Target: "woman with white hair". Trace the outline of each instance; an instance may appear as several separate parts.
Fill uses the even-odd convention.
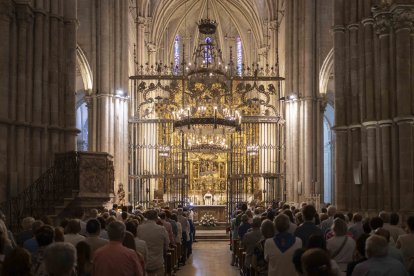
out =
[[[348,263],[353,262],[353,253],[355,249],[356,243],[351,237],[347,236],[347,225],[345,221],[339,218],[336,218],[333,223],[332,228],[334,235],[333,237],[327,240],[327,249],[330,254],[332,259],[336,261],[339,267],[342,272],[346,272]]]
[[[58,242],[60,243],[55,243],[48,246],[45,251],[44,256],[44,260],[43,260],[46,270],[49,275],[54,275],[67,276],[76,275],[75,268],[77,257],[76,250],[74,246],[70,243],[66,242]]]

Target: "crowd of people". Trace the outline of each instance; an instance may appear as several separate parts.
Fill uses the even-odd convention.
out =
[[[275,203],[267,209],[260,207],[249,207],[242,203],[233,215],[231,222],[231,248],[233,252],[231,265],[238,265],[241,269],[241,273],[248,276],[268,275],[273,276],[299,275],[318,276],[340,276],[344,275],[361,276],[369,275],[382,276],[399,276],[414,275],[414,216],[409,216],[402,226],[399,214],[382,211],[376,216],[366,217],[359,213],[346,213],[338,212],[335,206],[329,205],[321,209],[319,214],[314,206],[304,203],[299,208],[283,203]],[[244,253],[242,259],[239,253],[241,249]]]
[[[401,224],[399,214],[383,211],[372,217],[365,217],[359,213],[340,213],[332,205],[317,211],[313,205],[303,204],[298,208],[282,203],[276,203],[267,209],[260,207],[249,207],[245,204],[240,205],[231,221],[232,251],[236,251],[234,242],[238,241],[245,252],[241,272],[246,276],[263,275],[297,275],[322,276],[351,275],[359,276],[366,275],[380,276],[385,275],[414,275],[414,216],[410,216]],[[177,249],[180,266],[184,265],[192,252],[192,244],[195,238],[195,230],[192,211],[185,208],[139,210],[133,211],[124,207],[120,211],[115,204],[113,209],[100,211],[92,209],[85,214],[83,209],[76,208],[70,217],[53,222],[47,217],[36,219],[28,216],[21,221],[22,231],[13,233],[7,228],[5,216],[0,213],[0,264],[2,275],[69,275],[134,275],[165,276],[167,250]],[[232,265],[240,264],[240,257],[236,254],[232,254]]]
[[[76,207],[71,216],[54,223],[47,217],[36,220],[32,217],[27,217],[22,220],[22,231],[13,234],[6,226],[4,214],[0,218],[0,270],[4,276],[24,276],[28,275],[69,276],[77,275],[82,276],[94,275],[145,276],[165,276],[165,259],[168,250],[175,249],[179,254],[177,258],[179,266],[185,265],[187,259],[192,253],[192,245],[195,235],[195,230],[192,218],[192,211],[185,208],[179,208],[171,210],[167,208],[142,211],[138,210],[134,211],[125,207],[119,209],[115,204],[112,210],[104,210],[99,213],[97,209],[91,209],[85,215],[84,210]]]

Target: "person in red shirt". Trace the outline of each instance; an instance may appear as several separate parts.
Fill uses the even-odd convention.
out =
[[[126,228],[123,222],[116,221],[109,224],[107,227],[108,234],[110,242],[96,251],[93,260],[93,271],[92,275],[108,276],[112,275],[125,276],[144,276],[144,271],[136,252],[121,245],[125,235]]]

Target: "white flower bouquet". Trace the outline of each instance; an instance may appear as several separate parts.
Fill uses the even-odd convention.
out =
[[[203,215],[199,222],[199,225],[209,227],[213,227],[217,225],[217,221],[214,217],[213,215],[207,213]]]

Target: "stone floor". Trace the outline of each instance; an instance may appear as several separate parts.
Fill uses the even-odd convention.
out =
[[[193,244],[193,253],[186,265],[177,272],[177,276],[233,276],[240,275],[239,270],[234,267],[230,265],[231,257],[231,253],[229,249],[228,241],[200,241]]]

